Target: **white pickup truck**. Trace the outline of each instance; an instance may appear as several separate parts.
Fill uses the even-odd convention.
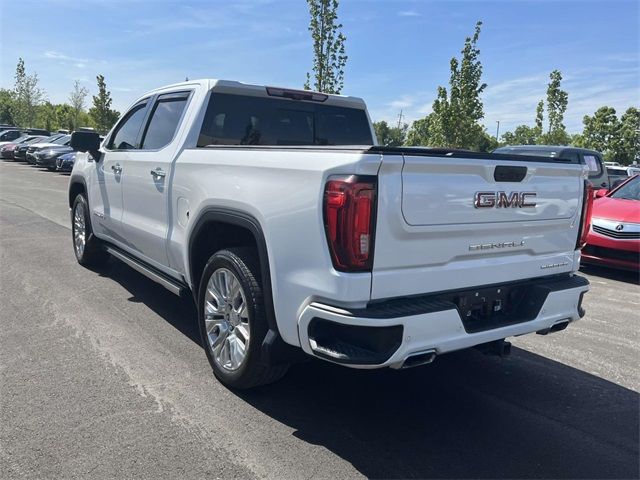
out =
[[[581,248],[588,231],[591,199],[584,166],[553,158],[476,153],[443,149],[379,147],[364,102],[357,98],[215,80],[199,80],[165,87],[144,94],[126,113],[101,143],[96,132],[75,132],[70,143],[79,154],[70,179],[69,195],[74,251],[81,265],[96,265],[112,255],[177,294],[190,293],[196,302],[203,345],[216,377],[229,387],[247,388],[277,380],[301,353],[354,368],[402,368],[432,362],[437,355],[476,346],[493,353],[508,353],[507,337],[537,332],[542,334],[561,330],[584,314],[581,303],[589,283],[577,274]]]

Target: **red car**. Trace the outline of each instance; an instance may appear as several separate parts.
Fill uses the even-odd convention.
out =
[[[640,270],[640,175],[635,175],[614,189],[608,192],[604,189],[596,191],[596,199],[593,205],[591,228],[587,238],[587,244],[582,251],[582,262],[588,264],[595,264],[636,271]]]

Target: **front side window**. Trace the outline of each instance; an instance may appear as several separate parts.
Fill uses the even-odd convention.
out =
[[[137,140],[146,112],[146,102],[134,106],[124,118],[121,123],[117,126],[112,135],[107,148],[114,150],[123,150],[138,149]]]
[[[189,92],[181,92],[162,95],[159,96],[156,102],[142,142],[142,149],[159,149],[170,143],[174,136],[187,103]]]
[[[198,141],[199,148],[210,145],[266,145],[270,146],[303,145],[374,145],[368,119],[363,109],[325,105],[321,103],[232,94],[212,93]]]

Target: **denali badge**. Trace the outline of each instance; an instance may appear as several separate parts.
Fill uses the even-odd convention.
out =
[[[512,248],[521,247],[525,245],[524,239],[520,241],[500,242],[493,243],[479,244],[474,244],[469,246],[469,251],[488,250],[507,248]]]
[[[498,192],[476,192],[474,200],[474,207],[477,208],[522,208],[535,207],[536,205],[535,198],[537,194],[534,192],[512,192],[508,194],[503,191]]]

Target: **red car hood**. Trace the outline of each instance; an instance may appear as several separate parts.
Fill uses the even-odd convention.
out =
[[[640,223],[640,201],[636,200],[626,200],[607,197],[603,197],[594,201],[592,217],[599,218],[608,219],[621,222],[634,223]]]

